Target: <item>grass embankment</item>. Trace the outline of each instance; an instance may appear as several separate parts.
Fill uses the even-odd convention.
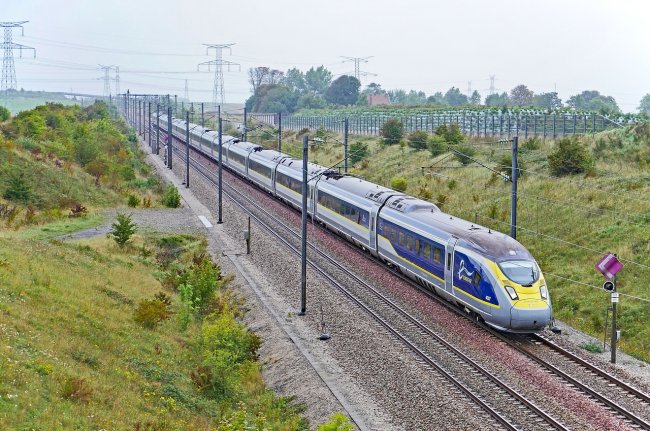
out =
[[[0,350],[0,428],[61,430],[78,429],[167,430],[304,429],[307,425],[289,399],[276,397],[264,387],[259,366],[255,359],[259,339],[235,320],[241,313],[237,300],[221,277],[219,269],[205,258],[205,242],[186,236],[137,239],[137,244],[122,249],[104,237],[76,243],[45,242],[12,238],[0,238],[0,326],[3,340]],[[194,284],[195,293],[190,304],[177,294],[181,283]],[[196,292],[208,290],[212,286],[212,296],[202,302]]]
[[[91,224],[100,222],[97,212],[102,208],[108,207],[156,205],[162,190],[157,180],[152,177],[150,169],[144,162],[144,155],[137,146],[135,135],[127,130],[122,123],[111,119],[106,105],[98,103],[86,108],[66,107],[56,104],[49,104],[20,114],[1,125],[0,144],[0,198],[0,218],[5,228],[17,229],[34,224],[58,222],[64,234],[66,221],[71,218],[84,218]]]
[[[524,169],[519,184],[518,217],[518,238],[537,258],[544,272],[551,292],[556,317],[602,339],[605,328],[605,315],[610,297],[600,289],[578,284],[585,283],[599,287],[604,280],[594,267],[602,254],[579,247],[617,253],[623,259],[650,266],[650,144],[650,125],[645,124],[629,128],[611,131],[584,138],[581,142],[595,160],[594,168],[585,174],[554,177],[549,169],[548,156],[558,148],[555,142],[536,139],[520,143],[520,168]],[[407,184],[406,193],[430,200],[449,213],[509,233],[510,184],[477,164],[464,165],[447,151],[435,157],[428,150],[415,150],[406,144],[384,145],[378,138],[352,137],[349,143],[361,142],[367,146],[368,155],[350,169],[352,173],[386,186],[396,177],[405,177]],[[650,362],[650,303],[624,296],[619,304],[619,326],[622,331],[620,346],[624,351]],[[625,266],[618,278],[618,292],[650,299],[650,269],[630,262],[623,262]],[[497,170],[510,163],[509,145],[492,143],[487,145],[471,145],[476,151],[474,158]],[[330,143],[310,148],[310,160],[327,167],[343,159],[343,148],[330,139]],[[284,134],[283,150],[301,158],[302,137],[290,132]],[[265,143],[270,148],[277,148],[272,133],[265,142],[259,132],[252,140]]]

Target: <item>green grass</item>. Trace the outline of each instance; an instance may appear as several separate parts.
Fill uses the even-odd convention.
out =
[[[234,390],[229,397],[218,397],[197,384],[196,372],[210,368],[199,368],[207,354],[198,342],[215,323],[211,317],[193,321],[185,331],[181,329],[174,314],[152,329],[145,329],[134,320],[134,312],[140,303],[163,291],[170,297],[172,313],[178,313],[180,305],[177,294],[160,285],[166,271],[159,266],[157,255],[168,247],[174,250],[173,268],[185,268],[196,254],[205,252],[205,243],[197,238],[185,237],[161,241],[156,237],[138,238],[135,246],[121,249],[105,237],[69,243],[28,240],[17,236],[0,238],[0,331],[3,341],[0,345],[0,429],[116,429],[197,430],[232,429],[226,423],[239,423],[262,428],[288,430],[305,429],[306,423],[299,414],[300,409],[289,399],[277,397],[263,386],[259,364],[250,361],[241,369],[232,368],[230,377]],[[242,334],[248,332],[229,313],[237,307],[235,301],[223,309],[231,310],[214,321]],[[225,293],[222,286],[221,301],[233,301],[236,297]],[[224,350],[215,357],[229,358],[229,354]]]
[[[587,138],[586,143],[597,158],[594,175],[579,175],[550,179],[547,157],[554,149],[553,141],[540,142],[538,149],[521,151],[520,157],[527,169],[519,182],[518,221],[518,239],[535,256],[546,276],[553,302],[556,317],[596,337],[601,337],[604,332],[605,312],[609,304],[609,297],[600,287],[604,279],[593,267],[602,255],[567,243],[571,243],[594,250],[617,253],[623,258],[650,267],[650,139],[650,124],[603,133]],[[403,145],[384,146],[377,138],[353,136],[349,142],[363,142],[369,147],[369,157],[351,168],[351,173],[386,186],[395,177],[405,177],[408,183],[407,193],[437,203],[444,211],[505,233],[509,232],[511,184],[497,177],[490,171],[475,164],[464,167],[453,157],[446,154],[433,158],[427,150],[417,151]],[[650,303],[622,295],[619,307],[619,325],[622,333],[621,350],[650,362]],[[650,269],[623,261],[625,266],[618,278],[618,291],[650,300]],[[330,143],[310,148],[310,161],[329,167],[343,159],[343,147],[330,139]],[[509,146],[492,145],[478,146],[475,158],[495,169],[501,158],[509,153]],[[284,134],[283,151],[301,159],[302,137],[290,132]],[[262,141],[268,147],[275,148],[275,141]],[[585,283],[597,287],[593,288],[578,283]],[[341,142],[342,137],[332,136]]]
[[[104,223],[104,218],[101,214],[95,213],[84,217],[74,218],[66,218],[54,222],[41,225],[30,226],[15,233],[11,233],[0,231],[0,237],[17,237],[22,239],[39,240],[45,240],[59,237],[82,230],[94,228],[99,226]]]

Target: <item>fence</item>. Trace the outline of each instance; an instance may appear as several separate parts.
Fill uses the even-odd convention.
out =
[[[439,125],[458,124],[462,131],[469,136],[484,137],[538,136],[555,138],[570,135],[589,134],[620,127],[621,125],[599,114],[545,113],[528,114],[486,113],[471,113],[417,115],[403,116],[375,115],[333,116],[307,116],[291,114],[281,114],[281,125],[284,130],[316,129],[322,127],[329,131],[343,133],[344,121],[347,117],[349,124],[349,133],[359,135],[379,135],[383,124],[393,117],[401,120],[407,133],[418,130],[434,132]],[[252,117],[273,127],[278,127],[278,114],[252,113]]]

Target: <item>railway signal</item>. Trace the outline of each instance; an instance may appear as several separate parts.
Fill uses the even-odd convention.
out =
[[[620,337],[620,332],[617,328],[616,317],[617,319],[617,304],[619,301],[619,294],[616,290],[616,275],[623,267],[622,263],[618,260],[616,255],[611,253],[606,253],[594,267],[608,280],[603,284],[603,288],[606,292],[610,292],[610,297],[612,314],[611,345],[611,354],[610,363],[616,363],[616,346],[617,342]]]

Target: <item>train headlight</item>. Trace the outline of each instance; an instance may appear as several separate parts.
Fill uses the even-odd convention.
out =
[[[518,297],[517,293],[513,287],[509,286],[505,286],[505,288],[507,292],[512,300],[517,300],[518,298]]]
[[[541,296],[542,299],[547,300],[548,298],[548,290],[546,285],[542,285],[540,288],[540,292]]]

